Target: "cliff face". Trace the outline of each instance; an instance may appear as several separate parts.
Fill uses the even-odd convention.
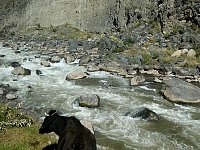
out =
[[[0,27],[8,25],[17,25],[22,27],[26,26],[30,26],[38,24],[42,26],[54,26],[63,24],[68,23],[85,30],[94,31],[104,31],[112,29],[117,29],[126,27],[133,23],[142,19],[148,19],[160,21],[161,29],[167,28],[169,26],[173,25],[173,22],[179,21],[183,20],[192,22],[200,26],[200,4],[199,0],[166,0],[168,1],[160,0],[94,0],[0,0],[3,5],[0,8],[0,23]]]

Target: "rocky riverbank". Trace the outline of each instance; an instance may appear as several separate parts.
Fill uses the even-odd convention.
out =
[[[71,63],[78,59],[79,65],[87,68],[87,72],[79,72],[81,71],[71,73],[66,76],[66,80],[72,80],[86,78],[92,72],[102,70],[129,79],[131,86],[140,85],[146,81],[150,81],[158,83],[162,83],[166,77],[183,79],[188,82],[200,82],[200,78],[199,73],[200,69],[199,40],[200,39],[199,34],[195,34],[194,31],[199,32],[199,28],[194,28],[194,25],[183,24],[179,24],[169,33],[161,33],[159,24],[155,22],[143,22],[138,24],[126,31],[107,33],[95,34],[83,32],[69,26],[65,26],[53,27],[54,30],[40,27],[40,26],[30,31],[22,32],[18,35],[15,35],[3,41],[3,47],[11,47],[16,54],[23,52],[31,52],[36,51],[38,55],[34,57],[39,57],[42,55],[48,55],[49,57],[41,61],[41,64],[46,67],[50,67],[52,63],[57,63],[64,59],[66,63]],[[11,64],[14,68],[11,74],[18,75],[31,75],[31,70],[22,67],[19,62],[11,62]],[[63,37],[58,35],[64,30],[65,30]],[[42,74],[41,70],[36,70],[36,74]],[[2,60],[5,55],[0,53]],[[27,57],[23,59],[26,61]]]
[[[159,31],[159,25],[154,22],[143,22],[142,24],[138,24],[128,31],[124,31],[112,33],[91,34],[76,30],[76,37],[75,35],[59,37],[60,31],[63,27],[56,27],[52,30],[38,26],[36,30],[19,35],[15,35],[3,40],[3,47],[11,48],[17,57],[21,53],[30,53],[34,52],[34,58],[23,57],[23,62],[30,61],[33,59],[41,58],[40,66],[47,68],[62,61],[68,64],[76,63],[80,66],[83,66],[88,70],[84,71],[77,70],[66,75],[65,80],[72,81],[76,80],[81,80],[88,77],[92,72],[103,71],[109,72],[111,74],[122,77],[129,80],[129,86],[137,86],[145,84],[145,82],[151,82],[156,84],[163,85],[162,93],[166,99],[174,103],[185,104],[199,104],[200,96],[196,93],[200,93],[200,89],[198,87],[191,84],[189,82],[195,83],[199,86],[200,78],[199,74],[200,68],[198,42],[199,37],[197,34],[196,38],[192,38],[194,31],[200,32],[196,29],[190,34],[186,31],[190,30],[184,28],[184,33],[178,31],[173,31],[169,34],[164,34]],[[13,61],[6,64],[3,63],[5,57],[10,57],[3,53],[0,56],[0,67],[2,66],[12,67],[11,73],[15,76],[28,76],[35,74],[39,76],[44,75],[40,68],[34,71],[25,67],[21,62]],[[18,89],[12,89],[9,85],[1,84],[0,91],[1,101],[7,103],[11,106],[34,115],[31,110],[26,110],[21,107],[18,97],[15,93]],[[75,104],[92,108],[101,106],[101,98],[97,95],[83,95],[83,97],[77,98]],[[82,98],[89,96],[89,101],[82,100]],[[26,89],[31,91],[31,85]],[[182,38],[184,38],[185,42],[182,42]],[[40,57],[44,55],[49,57]],[[77,35],[85,35],[80,37]],[[191,39],[187,39],[188,35]],[[181,92],[181,98],[179,97]]]

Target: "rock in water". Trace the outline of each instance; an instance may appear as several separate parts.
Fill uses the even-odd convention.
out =
[[[98,96],[94,94],[85,94],[87,95],[82,95],[74,101],[74,104],[77,104],[82,107],[89,107],[90,108],[99,107],[100,100],[99,96]]]
[[[159,120],[159,118],[157,114],[151,110],[147,108],[138,108],[137,110],[133,110],[133,112],[130,112],[130,111],[125,114],[126,116],[130,116],[134,118],[138,118],[145,119],[149,121],[155,121]]]
[[[31,70],[21,67],[18,67],[14,68],[14,69],[11,73],[15,75],[31,75]]]
[[[170,101],[175,103],[190,104],[195,104],[200,103],[200,89],[199,87],[187,82],[177,78],[172,78],[174,79],[164,80],[164,84],[165,83],[161,92],[166,99]]]
[[[71,73],[67,75],[66,80],[73,80],[85,78],[87,77],[87,73],[80,71],[73,71],[75,72],[71,72]]]

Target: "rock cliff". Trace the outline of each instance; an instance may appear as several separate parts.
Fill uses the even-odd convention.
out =
[[[104,31],[112,29],[116,29],[125,28],[135,22],[142,20],[155,20],[159,22],[162,30],[166,30],[173,26],[173,23],[178,21],[191,22],[199,26],[200,26],[200,1],[198,0],[142,0],[66,0],[9,0],[0,0],[2,5],[0,7],[0,28],[6,27],[19,26],[21,27],[30,26],[38,24],[45,27],[59,25],[67,23],[74,25],[74,26],[84,30],[95,31]]]

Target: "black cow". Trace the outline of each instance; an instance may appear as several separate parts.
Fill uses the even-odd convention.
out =
[[[50,110],[44,121],[40,129],[39,128],[39,133],[42,134],[46,133],[55,132],[59,137],[58,145],[54,144],[51,146],[50,147],[49,145],[50,149],[61,150],[96,150],[96,141],[95,137],[90,131],[90,130],[83,126],[77,118],[73,116],[69,117],[61,116],[59,114],[56,110]],[[46,149],[48,149],[48,146],[47,147]]]

